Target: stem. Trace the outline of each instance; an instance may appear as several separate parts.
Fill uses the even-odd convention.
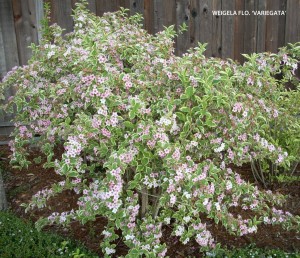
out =
[[[152,216],[154,220],[157,217],[160,207],[159,199],[161,194],[161,188],[159,188],[157,192],[157,196],[153,204],[153,211]]]
[[[143,218],[144,217],[148,210],[148,189],[145,187],[143,187],[141,194],[141,218]]]
[[[251,166],[254,177],[257,182],[258,182],[257,177],[262,184],[263,182],[263,184],[266,189],[266,186],[265,181],[261,178],[260,174],[257,169],[255,163],[255,161],[253,161],[252,163],[251,161]],[[255,175],[256,173],[256,177]]]
[[[292,176],[296,170],[296,169],[298,165],[300,163],[296,161],[293,167],[290,171],[291,171],[290,175]]]
[[[262,169],[260,161],[258,161],[259,169],[261,175],[262,181],[263,182],[265,189],[266,187],[266,183],[263,173],[264,173]]]

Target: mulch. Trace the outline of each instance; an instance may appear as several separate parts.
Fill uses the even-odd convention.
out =
[[[4,174],[6,191],[11,210],[19,217],[35,221],[43,216],[48,216],[53,212],[62,212],[67,210],[76,209],[78,196],[72,191],[65,191],[61,194],[49,200],[47,209],[37,210],[29,213],[25,213],[24,208],[19,204],[27,203],[36,192],[55,183],[63,179],[51,169],[44,169],[41,164],[34,164],[34,162],[26,169],[20,170],[13,168],[9,163],[9,156],[11,153],[8,146],[4,145],[0,147],[0,157]],[[275,249],[281,249],[288,252],[293,252],[300,249],[300,234],[293,231],[288,232],[284,230],[279,226],[261,225],[257,233],[240,237],[229,235],[221,225],[216,225],[208,219],[204,219],[213,235],[216,240],[223,245],[232,248],[244,247],[255,243],[257,247]],[[89,222],[82,226],[79,222],[72,222],[69,227],[63,228],[57,225],[53,226],[48,226],[43,230],[50,231],[54,231],[62,235],[79,241],[99,255],[99,258],[103,256],[99,247],[102,239],[101,233],[106,224],[106,218],[98,217],[95,221]],[[196,242],[190,242],[186,245],[181,244],[177,236],[171,236],[171,227],[164,227],[162,241],[166,243],[168,247],[168,251],[167,255],[171,257],[203,257],[199,253],[199,247]],[[277,186],[277,190],[289,196],[284,208],[293,214],[300,215],[300,187],[299,182],[283,186]],[[116,241],[117,247],[116,257],[127,254],[128,249],[121,238]],[[250,166],[246,166],[238,169],[243,178],[252,181]],[[29,160],[32,160],[39,155],[36,150],[32,149],[29,156]],[[60,156],[61,150],[58,150],[56,155]]]

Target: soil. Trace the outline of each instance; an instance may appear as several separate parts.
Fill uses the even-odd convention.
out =
[[[28,213],[25,213],[24,208],[19,204],[27,203],[36,192],[54,183],[63,180],[51,169],[44,169],[41,165],[31,164],[28,169],[20,170],[13,168],[9,165],[9,156],[11,153],[7,144],[0,147],[0,157],[4,173],[6,192],[11,209],[17,216],[35,221],[40,217],[50,215],[53,211],[62,212],[67,210],[76,209],[78,196],[73,191],[66,191],[62,194],[49,200],[47,208]],[[277,226],[272,226],[260,225],[257,233],[239,237],[229,235],[223,227],[219,225],[215,225],[212,221],[206,219],[207,224],[215,239],[224,246],[231,248],[243,247],[253,243],[262,248],[277,249],[281,249],[288,252],[294,252],[300,249],[300,234],[293,231],[288,232]],[[45,228],[46,231],[55,231],[62,235],[78,240],[101,257],[103,256],[99,247],[102,238],[101,233],[106,224],[106,218],[98,217],[95,221],[82,225],[78,222],[72,222],[68,228],[63,228],[59,226],[50,226]],[[162,241],[166,243],[168,247],[168,251],[167,255],[171,257],[203,257],[199,253],[199,247],[196,242],[191,242],[186,245],[180,243],[178,237],[171,236],[171,227],[164,227]],[[277,191],[290,195],[284,208],[293,214],[300,215],[300,182],[287,185],[276,186]],[[116,257],[122,255],[126,255],[128,249],[121,239],[116,241],[117,247]],[[243,178],[253,182],[249,165],[238,169]],[[33,160],[37,155],[36,150],[32,150],[29,156],[29,160]],[[56,155],[60,156],[61,150],[58,150]]]

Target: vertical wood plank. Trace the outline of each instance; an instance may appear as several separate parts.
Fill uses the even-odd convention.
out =
[[[204,29],[201,23],[201,18],[203,15],[200,5],[200,1],[198,0],[191,0],[190,3],[190,14],[191,12],[189,24],[190,38],[190,44],[189,42],[190,47],[196,47],[198,43],[199,42],[204,43],[204,42],[200,40],[200,34],[204,33],[203,29]]]
[[[222,57],[225,58],[233,58],[234,56],[234,17],[236,16],[229,15],[225,15],[223,16],[222,17]],[[222,0],[222,10],[231,11],[233,12],[235,9],[235,1],[233,0]]]
[[[286,15],[279,15],[278,18],[279,21],[278,22],[279,25],[278,30],[278,48],[284,46],[285,44],[285,33]],[[281,0],[279,3],[279,10],[282,11],[286,11],[287,5],[287,0]],[[298,13],[299,15],[300,11],[300,9]],[[298,26],[299,28],[299,23]]]
[[[243,52],[248,54],[251,53],[256,52],[256,46],[257,26],[257,15],[252,14],[252,12],[257,10],[256,0],[246,0],[245,3],[245,11],[249,11],[251,15],[246,15],[245,17],[244,36],[244,48]]]
[[[6,66],[5,53],[4,42],[3,38],[2,29],[0,25],[0,82],[4,76],[7,72]]]
[[[72,0],[63,0],[65,1],[57,0],[50,0],[51,6],[51,22],[56,23],[60,26],[65,29],[64,34],[72,31],[73,29],[73,20],[71,16],[72,12]]]
[[[175,25],[176,21],[176,2],[174,1],[165,1],[155,0],[153,1],[154,5],[154,31],[156,32],[161,31],[166,27],[171,25]]]
[[[145,28],[148,32],[149,33],[153,34],[154,32],[154,5],[152,0],[144,0],[144,23]]]
[[[2,0],[0,3],[0,51],[0,77],[1,81],[8,71],[9,71],[15,66],[19,65],[18,53],[15,30],[14,28],[13,13],[12,2],[9,0]],[[0,124],[4,124],[1,122],[8,122],[12,119],[12,115],[0,115]],[[10,96],[15,95],[13,89],[8,89],[4,94],[6,98]],[[0,132],[7,135],[9,132],[7,128],[1,128]]]
[[[222,47],[221,49],[222,43],[222,16],[217,15],[213,15],[212,18],[212,40],[211,44],[212,48],[212,56],[215,57],[221,57],[221,53]],[[217,11],[217,10],[221,10],[222,6],[221,5],[221,0],[212,0],[212,10]]]
[[[190,16],[190,1],[188,0],[176,0],[176,25],[177,31],[183,23],[189,24]],[[176,42],[176,52],[179,56],[186,52],[190,45],[190,28],[188,28],[187,31],[183,32],[182,34],[178,35]]]
[[[96,0],[96,13],[98,16],[102,16],[105,12],[113,12],[119,10],[120,6],[125,6],[125,0],[109,0],[111,1],[105,0]]]
[[[2,56],[0,57],[5,59],[5,62],[6,70],[1,73],[5,73],[10,70],[11,70],[12,67],[19,65],[18,53],[17,46],[15,31],[14,26],[13,15],[12,2],[9,0],[1,0],[0,3],[0,23],[2,34],[2,39],[4,51],[4,57]]]
[[[163,22],[164,16],[163,9],[161,5],[161,1],[157,0],[153,0],[154,4],[154,32],[156,33],[162,30],[163,28]]]
[[[256,46],[257,52],[263,52],[267,49],[265,49],[266,33],[266,16],[264,15],[258,15],[257,18],[257,39]],[[266,4],[267,4],[266,0],[258,0],[257,6],[257,10],[260,11],[265,11],[266,9]]]
[[[129,5],[130,13],[132,14],[139,13],[143,15],[144,15],[144,0],[131,0],[129,1]]]
[[[271,16],[272,15],[268,15],[266,18],[266,37],[265,41],[266,47],[266,51],[275,52],[277,52],[278,46],[278,37],[279,29],[278,31],[279,25],[279,16],[275,15]],[[279,10],[280,2],[280,0],[267,0],[267,10]]]
[[[38,44],[38,24],[36,18],[36,13],[35,2],[32,0],[25,0],[21,1],[13,1],[13,7],[15,22],[15,29],[17,41],[19,61],[21,65],[26,65],[32,54],[32,50],[28,47],[33,43]]]
[[[95,0],[88,0],[88,7],[91,12],[95,14],[96,14],[96,4]]]
[[[200,0],[199,3],[198,11],[200,15],[199,18],[199,26],[196,27],[195,41],[196,45],[199,40],[202,43],[208,43],[206,50],[204,54],[209,58],[212,54],[212,24],[213,26],[212,21],[213,16],[212,13],[213,4],[211,0]],[[193,11],[192,9],[191,15],[193,16]]]
[[[32,0],[34,1],[36,22],[37,34],[38,42],[40,42],[42,37],[41,28],[41,21],[44,17],[44,13],[43,8],[44,3],[43,0]]]
[[[290,43],[294,43],[300,41],[300,14],[299,16],[300,10],[300,0],[287,0],[286,20],[285,40],[285,44]]]
[[[236,15],[234,18],[234,54],[233,59],[238,61],[238,62],[242,63],[244,60],[243,56],[241,54],[245,52],[244,49],[244,44],[245,16],[243,15]],[[245,9],[245,5],[244,1],[239,0],[235,0],[235,9],[237,12],[242,11],[244,12],[246,8]]]

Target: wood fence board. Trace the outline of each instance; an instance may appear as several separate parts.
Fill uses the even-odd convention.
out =
[[[26,65],[32,54],[32,50],[28,47],[33,43],[38,44],[38,31],[39,25],[37,22],[36,8],[34,0],[24,0],[20,1],[14,1],[13,9],[14,13],[15,21],[15,29],[17,40],[18,48],[18,52],[20,65]]]
[[[37,31],[37,35],[38,41],[39,43],[41,40],[42,35],[41,32],[41,22],[44,17],[44,13],[43,8],[44,3],[43,0],[33,0],[35,5],[35,19]]]
[[[257,29],[256,46],[257,52],[263,52],[265,51],[266,31],[266,16],[264,15],[258,15],[257,18]],[[266,0],[258,0],[257,5],[257,10],[260,11],[265,11],[266,9]]]
[[[152,0],[144,0],[144,26],[147,31],[152,34],[154,33],[154,5]]]
[[[51,8],[51,18],[52,22],[56,23],[60,26],[65,29],[64,34],[72,31],[73,29],[73,18],[71,17],[72,13],[72,1],[70,0],[66,0],[62,1],[60,0],[50,0]]]
[[[278,36],[279,30],[278,32],[279,24],[279,16],[272,15],[268,15],[266,18],[266,41],[265,39],[266,45],[266,51],[275,52],[277,52],[278,46]],[[280,0],[267,0],[267,10],[271,11],[272,10],[279,10],[280,2]]]
[[[277,37],[278,35],[278,46],[276,47],[281,47],[285,45],[285,31],[286,15],[281,15],[279,16],[278,17],[278,32]],[[286,11],[287,5],[287,0],[281,0],[279,3],[279,10]],[[299,17],[300,9],[299,11],[298,15]]]
[[[193,43],[193,45],[197,45],[197,42],[206,43],[208,43],[206,50],[204,54],[209,58],[212,54],[212,43],[211,45],[212,39],[212,25],[213,14],[212,16],[213,2],[210,0],[199,0],[201,1],[196,1],[200,4],[198,5],[200,6],[196,5],[196,9],[192,9],[191,14],[192,18],[194,15],[196,11],[197,14],[197,10],[198,8],[199,16],[199,22],[195,28],[195,39]],[[194,20],[197,21],[197,19]]]
[[[231,57],[232,59],[234,56],[234,16],[232,15],[223,15],[222,18],[222,57],[225,58]],[[235,1],[233,0],[222,0],[222,9],[228,11],[234,11],[235,9]]]
[[[88,0],[88,6],[89,10],[95,14],[96,14],[96,4],[95,0]]]
[[[98,16],[102,16],[105,12],[111,12],[118,11],[120,8],[121,5],[123,7],[126,6],[126,1],[124,0],[109,0],[111,1],[103,0],[96,0],[96,13]]]
[[[300,40],[300,14],[299,16],[300,10],[300,0],[287,0],[286,20],[285,27],[286,27],[285,34],[285,44],[299,42]]]
[[[212,56],[215,57],[221,57],[222,43],[222,16],[218,15],[213,15],[212,18],[212,39],[211,46]],[[212,0],[212,10],[216,11],[222,9],[221,0]]]
[[[7,72],[5,56],[5,52],[4,43],[2,32],[2,29],[0,25],[0,58],[1,56],[0,61],[0,81],[1,81],[3,77],[4,77]]]
[[[129,3],[130,14],[140,13],[140,14],[144,15],[144,0],[130,0]],[[126,4],[125,2],[125,6],[126,8]]]
[[[17,49],[17,45],[14,25],[12,3],[10,0],[2,0],[0,3],[0,31],[1,35],[0,40],[0,65],[0,77],[2,77],[15,66],[19,65],[19,61]],[[12,115],[0,115],[0,122],[6,122],[11,121]],[[13,95],[14,93],[13,89],[8,89],[4,94],[6,98]],[[0,133],[7,135],[11,132],[6,128],[2,130],[1,128]]]
[[[12,2],[9,0],[1,0],[0,3],[0,23],[2,34],[2,38],[4,49],[5,50],[4,57],[3,56],[0,58],[5,58],[6,70],[6,72],[10,70],[11,70],[12,67],[19,65],[19,62],[17,49],[17,45],[15,32],[13,16]]]
[[[200,40],[200,34],[201,34],[203,29],[204,29],[201,23],[202,11],[201,13],[200,5],[200,1],[198,0],[191,0],[190,5],[190,14],[191,12],[189,25],[190,37],[190,46],[195,48]],[[203,43],[205,42],[200,42]]]
[[[162,2],[158,0],[154,0],[153,2],[154,20],[154,33],[164,30],[164,27],[166,27],[177,24],[176,23],[176,2],[174,1],[164,1]]]
[[[234,54],[233,59],[236,60],[241,63],[244,59],[241,53],[244,53],[244,44],[245,24],[245,16],[240,14],[239,14],[234,17]],[[235,9],[238,13],[240,11],[245,12],[246,8],[245,7],[245,2],[240,0],[235,0]]]
[[[256,6],[257,1],[253,0],[246,0],[245,3],[245,11],[249,11],[249,15],[245,15],[244,34],[244,48],[242,52],[249,54],[250,53],[256,52],[256,46],[257,26],[257,15],[252,14],[252,11],[257,11],[257,4]]]
[[[180,26],[185,22],[188,26],[190,22],[190,1],[188,0],[176,0],[176,27],[178,30]],[[181,55],[186,52],[190,45],[190,27],[188,27],[187,31],[183,32],[182,34],[178,35],[176,42],[176,48],[177,52],[175,52],[179,55]]]

